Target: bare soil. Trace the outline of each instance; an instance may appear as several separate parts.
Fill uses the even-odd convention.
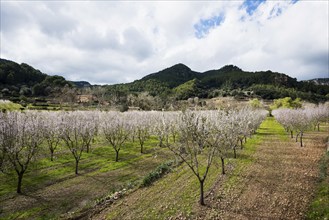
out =
[[[325,151],[325,140],[328,135],[328,131],[326,127],[327,131],[322,133],[310,132],[305,136],[305,143],[304,147],[300,147],[293,139],[283,140],[277,135],[269,133],[263,143],[254,155],[255,161],[252,165],[248,167],[242,172],[237,184],[228,190],[223,190],[220,185],[207,199],[207,207],[196,206],[198,215],[196,219],[305,219],[309,205],[312,200],[318,181],[319,168],[318,164],[321,157]]]

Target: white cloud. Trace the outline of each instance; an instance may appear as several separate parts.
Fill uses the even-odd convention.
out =
[[[270,70],[286,73],[299,79],[305,79],[317,77],[328,77],[328,1],[299,1],[295,4],[285,1],[266,1],[258,5],[252,13],[248,13],[242,1],[195,2],[173,1],[144,2],[84,1],[43,1],[31,2],[1,1],[1,58],[27,63],[49,74],[60,74],[71,80],[85,80],[95,83],[116,83],[132,81],[148,74],[181,62],[198,71],[221,68],[225,64],[234,64],[245,70],[251,71]],[[219,25],[203,26],[206,31],[202,38],[197,39],[195,25],[205,20],[215,18],[223,15],[223,20]]]

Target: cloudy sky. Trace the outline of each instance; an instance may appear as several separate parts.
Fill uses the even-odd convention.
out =
[[[329,48],[328,15],[329,4],[327,0],[317,1],[198,1],[73,1],[11,1],[1,0],[1,38],[0,57],[20,63],[27,63],[45,73],[61,75],[70,80],[85,80],[95,84],[108,84],[129,82],[178,63],[184,63],[192,69],[201,72],[211,69],[218,69],[227,64],[234,64],[247,71],[271,70],[285,73],[300,80],[321,77],[328,77]]]

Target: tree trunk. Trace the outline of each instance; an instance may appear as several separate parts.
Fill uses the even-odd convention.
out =
[[[119,158],[119,150],[115,150],[116,154],[115,162],[118,162]]]
[[[17,193],[20,194],[22,193],[21,189],[22,181],[24,173],[25,172],[21,172],[19,173],[18,174],[18,180],[17,189]]]
[[[237,158],[236,151],[236,147],[233,148],[234,154],[234,158],[236,159]]]
[[[293,137],[293,131],[291,129],[290,133],[292,139]]]
[[[50,157],[51,161],[53,161],[54,155],[54,150],[51,150],[51,159]]]
[[[222,156],[221,158],[222,171],[222,175],[226,174],[225,173],[225,168],[224,159]]]
[[[141,154],[143,154],[143,143],[141,143]]]
[[[200,181],[202,180],[199,180],[200,186],[200,205],[204,206],[205,205],[204,198],[204,180]]]
[[[296,142],[298,142],[298,138],[300,134],[298,132],[296,135]]]
[[[302,139],[303,133],[301,133],[300,136],[300,146],[303,147],[303,144]]]
[[[243,149],[243,139],[240,139],[241,149]]]
[[[317,124],[318,131],[320,131],[320,126],[319,128],[320,123]]]
[[[88,143],[87,146],[86,152],[89,153],[90,149],[90,145]]]
[[[75,174],[78,175],[78,166],[79,160],[76,159],[75,170]]]

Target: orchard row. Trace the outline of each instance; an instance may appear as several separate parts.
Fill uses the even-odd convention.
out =
[[[321,104],[316,107],[309,107],[302,109],[277,109],[272,111],[272,114],[280,124],[284,127],[286,131],[290,133],[291,138],[293,138],[294,131],[296,134],[296,143],[299,137],[300,142],[300,146],[303,146],[303,136],[305,131],[309,130],[313,128],[319,131],[319,127],[320,123],[328,121],[329,117],[329,106],[325,104]]]

